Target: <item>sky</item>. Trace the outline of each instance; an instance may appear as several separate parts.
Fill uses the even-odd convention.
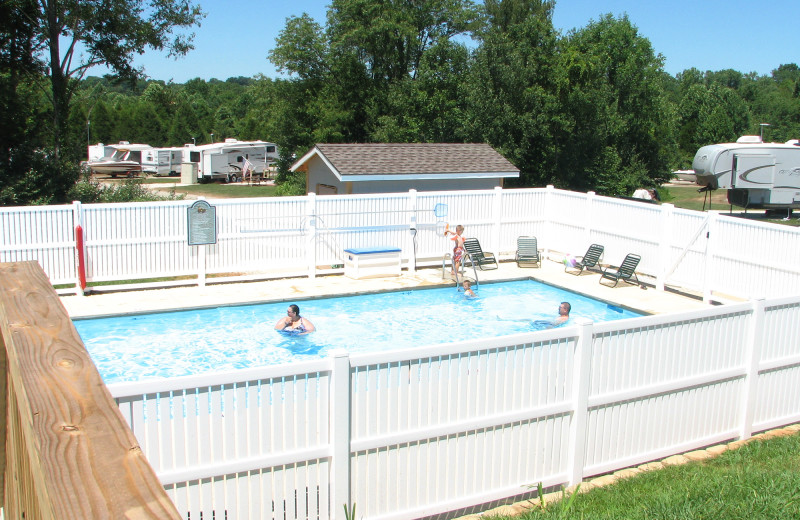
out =
[[[732,69],[745,73],[754,72],[760,75],[767,75],[781,64],[800,63],[800,31],[797,27],[798,16],[795,3],[786,1],[700,0],[557,0],[554,12],[554,26],[563,33],[583,27],[607,13],[619,16],[626,14],[641,36],[650,40],[655,53],[663,55],[665,71],[673,75],[693,67],[702,71]],[[195,28],[194,50],[178,60],[167,58],[165,54],[149,52],[135,59],[135,66],[144,66],[146,74],[153,79],[183,83],[194,78],[225,80],[235,76],[253,77],[259,74],[274,78],[280,76],[266,57],[289,17],[308,13],[321,27],[325,25],[328,0],[195,0],[207,14],[200,27]],[[101,68],[93,68],[87,74],[98,76],[108,72]]]

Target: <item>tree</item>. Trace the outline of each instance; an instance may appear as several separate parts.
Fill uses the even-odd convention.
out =
[[[565,134],[557,103],[556,67],[557,61],[557,36],[552,23],[554,2],[547,0],[487,0],[485,4],[486,26],[476,34],[482,43],[475,53],[467,89],[469,126],[471,133],[470,140],[488,142],[520,169],[520,185],[532,186],[557,181],[556,162],[558,136]]]
[[[36,3],[32,0],[10,0],[0,4],[0,114],[0,205],[19,205],[35,203],[48,203],[54,200],[63,200],[66,190],[77,177],[77,166],[62,164],[44,148],[44,143],[41,138],[44,125],[42,108],[37,93],[41,83],[42,64],[35,56],[36,34]]]
[[[327,25],[324,29],[306,15],[289,19],[269,57],[280,71],[288,71],[306,90],[304,111],[315,116],[314,132],[315,140],[334,142],[364,142],[391,136],[402,139],[417,134],[414,126],[417,122],[400,116],[396,110],[409,106],[402,97],[409,95],[416,100],[410,104],[427,99],[411,84],[420,77],[420,69],[434,65],[434,59],[425,63],[426,56],[432,53],[442,57],[451,55],[445,46],[454,36],[470,31],[478,12],[470,0],[424,0],[418,1],[334,0],[329,7]],[[439,63],[438,70],[446,69]],[[459,59],[457,51],[452,57]]]
[[[130,65],[134,54],[142,54],[146,49],[165,50],[172,56],[184,55],[192,49],[191,40],[193,35],[175,34],[177,29],[193,27],[204,16],[199,7],[186,0],[38,0],[38,9],[35,15],[38,46],[32,49],[33,56],[46,63],[50,82],[50,99],[52,106],[54,156],[58,159],[61,141],[66,131],[66,123],[76,79],[80,80],[88,70],[97,65],[105,64],[122,77],[134,78],[142,73]]]
[[[569,121],[569,132],[559,150],[559,172],[569,176],[568,186],[574,189],[594,190],[607,195],[629,195],[638,187],[654,187],[667,180],[677,151],[674,138],[675,117],[673,108],[667,101],[663,85],[662,56],[656,56],[648,40],[642,37],[626,17],[617,18],[607,15],[583,28],[570,34],[562,44],[559,85],[560,106]]]

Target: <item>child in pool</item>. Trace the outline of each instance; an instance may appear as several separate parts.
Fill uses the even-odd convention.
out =
[[[465,298],[474,298],[477,296],[475,292],[471,289],[471,282],[468,280],[463,280],[462,285],[463,290]]]

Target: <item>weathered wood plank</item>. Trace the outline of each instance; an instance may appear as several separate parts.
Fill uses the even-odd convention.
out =
[[[24,518],[117,519],[179,519],[179,514],[164,490],[100,377],[72,323],[44,273],[36,262],[0,263],[0,325],[7,365],[8,397],[16,400],[8,409],[19,411],[10,415],[6,431],[19,433],[5,437],[19,462],[17,469],[12,468],[9,456],[6,479],[23,477],[29,472],[33,490],[18,490],[36,496],[38,514],[28,511]],[[21,519],[23,512],[10,510],[14,502],[25,508],[26,499],[9,499],[5,517]]]

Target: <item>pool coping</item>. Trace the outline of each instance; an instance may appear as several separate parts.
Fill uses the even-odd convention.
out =
[[[403,271],[401,276],[365,279],[352,279],[340,274],[328,275],[311,278],[278,278],[269,280],[238,283],[211,284],[204,286],[177,287],[92,294],[87,296],[66,295],[59,298],[72,319],[128,315],[265,303],[305,301],[316,298],[372,294],[378,292],[405,291],[450,286],[455,288],[455,282],[442,276],[442,268],[430,267],[411,272]],[[563,272],[563,264],[554,260],[544,260],[540,268],[520,268],[513,262],[500,262],[498,269],[490,271],[478,271],[479,283],[491,283],[503,281],[532,280],[551,285],[634,311],[652,315],[707,308],[711,305],[694,298],[672,291],[657,291],[651,286],[643,290],[636,286],[621,284],[613,288],[598,284],[599,272],[584,273],[578,276]]]

